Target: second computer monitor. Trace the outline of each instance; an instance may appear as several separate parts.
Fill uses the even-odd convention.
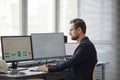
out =
[[[65,56],[65,47],[64,38],[64,34],[62,33],[35,33],[31,35],[32,39],[33,51],[33,59],[39,59],[54,58],[64,58]]]
[[[2,55],[3,59],[7,62],[16,62],[23,61],[32,60],[33,55],[32,57],[32,52],[31,37],[29,36],[3,36],[1,37],[2,51]]]

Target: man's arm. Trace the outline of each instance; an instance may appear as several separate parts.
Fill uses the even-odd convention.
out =
[[[51,72],[56,72],[61,71],[68,68],[72,66],[79,65],[85,62],[86,62],[87,58],[88,60],[89,54],[89,46],[87,44],[83,43],[84,44],[79,45],[76,51],[73,55],[71,59],[68,60],[61,63],[59,63],[56,65],[48,67],[48,71]]]

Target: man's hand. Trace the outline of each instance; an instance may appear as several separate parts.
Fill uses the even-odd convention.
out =
[[[55,63],[48,63],[46,66],[48,67],[56,65]]]
[[[47,65],[42,65],[44,66],[39,66],[38,69],[40,71],[48,72],[48,67],[45,66]]]
[[[49,63],[45,65],[43,65],[38,67],[38,70],[41,71],[48,72],[48,67],[56,65],[55,63]]]

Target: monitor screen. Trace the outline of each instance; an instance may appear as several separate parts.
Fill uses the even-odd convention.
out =
[[[73,55],[73,54],[75,50],[79,44],[77,43],[67,43],[65,44],[66,56],[70,56]]]
[[[64,34],[62,33],[35,33],[31,35],[32,39],[33,51],[33,59],[37,59],[52,58],[64,58],[65,56],[65,47],[64,38]]]
[[[2,55],[3,59],[7,62],[16,62],[20,61],[31,60],[33,56],[32,55],[32,50],[31,41],[31,37],[29,36],[2,36],[1,39],[2,51]]]

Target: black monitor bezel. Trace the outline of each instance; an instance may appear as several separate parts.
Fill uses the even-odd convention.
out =
[[[31,36],[1,36],[1,45],[2,55],[2,59],[6,61],[8,63],[15,62],[28,61],[33,60],[33,54],[32,41]],[[31,50],[32,58],[30,59],[18,60],[11,60],[9,61],[5,60],[4,55],[3,42],[3,38],[13,38],[17,37],[15,38],[22,37],[29,37],[30,38]]]

